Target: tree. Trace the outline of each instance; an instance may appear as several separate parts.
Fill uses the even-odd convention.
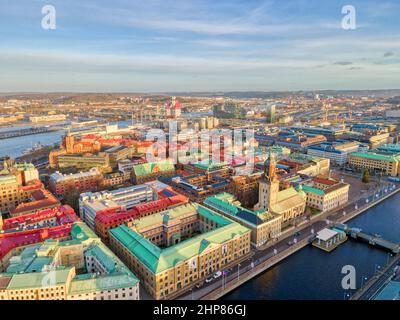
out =
[[[78,212],[79,208],[79,201],[80,191],[76,189],[71,189],[64,193],[64,203],[69,205],[76,211],[74,212]]]
[[[370,183],[371,179],[368,169],[365,169],[362,176],[362,182],[365,183]]]

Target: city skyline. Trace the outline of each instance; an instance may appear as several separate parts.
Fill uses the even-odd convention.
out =
[[[393,89],[399,88],[400,56],[396,16],[400,5],[394,1],[387,1],[377,4],[372,1],[354,1],[347,3],[332,1],[325,2],[294,0],[283,3],[276,1],[190,1],[148,1],[144,2],[114,1],[112,5],[99,1],[89,1],[67,5],[59,1],[51,1],[56,10],[56,30],[45,30],[41,28],[42,6],[50,4],[43,1],[1,3],[0,8],[4,15],[0,21],[2,39],[0,59],[0,92],[43,92],[66,91],[89,92],[250,91],[265,91]],[[343,6],[349,4],[356,8],[357,30],[345,30],[341,27]]]

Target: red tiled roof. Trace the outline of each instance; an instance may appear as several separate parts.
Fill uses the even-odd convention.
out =
[[[7,230],[14,229],[29,225],[34,224],[38,222],[50,219],[54,217],[56,218],[58,223],[62,225],[62,224],[71,223],[79,219],[75,214],[75,211],[68,205],[65,205],[54,208],[42,210],[29,214],[7,219],[4,220],[2,229]]]
[[[338,181],[331,179],[324,178],[320,177],[316,177],[312,179],[314,182],[318,183],[332,186],[337,184],[338,182]]]
[[[179,204],[188,202],[188,198],[180,194],[176,194],[171,197],[160,199],[153,201],[136,205],[129,210],[120,212],[117,207],[110,210],[103,210],[102,212],[98,212],[95,219],[98,223],[103,224],[107,224],[114,220],[121,221],[125,221],[132,218],[140,217],[149,213],[158,211],[163,210],[168,208]]]
[[[42,242],[49,238],[54,239],[67,237],[70,235],[72,227],[72,223],[69,224],[52,227],[43,228],[10,233],[6,233],[0,234],[0,260],[8,253],[13,249],[19,247]]]
[[[18,214],[22,214],[28,211],[44,209],[48,207],[59,205],[59,202],[57,198],[51,193],[45,189],[40,189],[32,192],[33,201],[19,204],[17,207],[13,208],[10,210],[12,215]]]

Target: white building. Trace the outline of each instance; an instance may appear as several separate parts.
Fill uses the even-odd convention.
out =
[[[128,210],[138,203],[147,202],[155,200],[157,196],[154,187],[150,184],[142,184],[140,185],[134,186],[111,191],[103,191],[94,193],[90,192],[81,194],[79,200],[79,208],[80,216],[94,231],[95,219],[97,212],[107,209],[122,207]]]

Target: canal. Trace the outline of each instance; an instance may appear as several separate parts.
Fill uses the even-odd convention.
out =
[[[351,265],[356,268],[357,288],[361,285],[363,277],[370,278],[379,267],[387,263],[389,256],[388,252],[372,247],[367,244],[350,239],[330,253],[325,252],[314,247],[308,246],[288,258],[225,296],[223,300],[242,299],[262,300],[307,299],[315,299],[326,300],[330,299],[341,300],[346,298],[345,293],[341,286],[342,277],[341,270],[344,265]],[[361,228],[372,233],[377,233],[390,240],[400,242],[400,193],[377,205],[349,222],[348,225]]]

